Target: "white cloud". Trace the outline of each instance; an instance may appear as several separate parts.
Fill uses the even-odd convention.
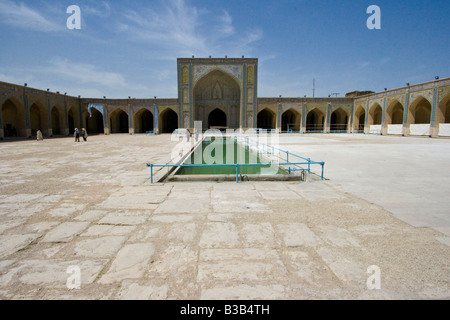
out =
[[[74,80],[82,84],[95,84],[107,87],[122,87],[126,85],[126,81],[122,75],[117,73],[102,71],[95,66],[90,64],[73,62],[68,60],[69,59],[56,58],[52,59],[50,65],[46,67],[46,71],[63,77],[66,79]]]
[[[188,6],[184,0],[171,0],[162,2],[162,6],[143,8],[139,11],[126,10],[123,14],[123,19],[116,25],[117,31],[125,34],[127,38],[137,42],[151,45],[152,52],[164,59],[173,59],[177,57],[196,55],[194,56],[237,56],[250,53],[255,42],[261,40],[263,36],[262,30],[257,28],[241,32],[242,36],[237,33],[233,24],[232,16],[225,10],[215,13],[192,6]]]
[[[54,22],[49,18],[44,17],[37,9],[33,9],[22,3],[17,3],[13,1],[7,0],[2,0],[0,3],[0,21],[4,24],[23,29],[45,32],[50,32],[63,30],[65,26],[62,26]]]

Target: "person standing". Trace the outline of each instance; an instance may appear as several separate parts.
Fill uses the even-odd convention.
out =
[[[186,138],[188,143],[190,140],[191,133],[190,133],[189,129],[186,129]]]
[[[43,135],[41,131],[39,129],[37,132],[37,141],[43,141]]]
[[[79,128],[75,128],[74,137],[75,135],[75,142],[80,142],[80,133],[78,129]]]

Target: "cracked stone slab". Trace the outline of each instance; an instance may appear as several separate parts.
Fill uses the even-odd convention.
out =
[[[6,257],[26,247],[38,238],[40,236],[37,234],[22,234],[24,235],[16,234],[11,235],[0,235],[0,258]]]
[[[136,279],[142,277],[146,270],[149,262],[155,251],[155,246],[151,243],[139,243],[135,244],[125,245],[117,254],[108,271],[102,276],[98,282],[104,284],[108,284],[121,281],[127,279]]]
[[[149,218],[150,214],[143,212],[130,212],[114,212],[107,215],[98,222],[98,224],[114,225],[118,225],[129,226],[138,225],[144,223]]]
[[[57,243],[62,242],[70,242],[76,236],[83,232],[90,224],[89,222],[65,222],[56,227],[46,234],[46,235],[42,241],[43,242]]]
[[[56,288],[66,288],[68,278],[72,275],[67,272],[69,267],[76,266],[80,268],[80,275],[81,285],[92,284],[108,260],[92,261],[94,260],[74,260],[70,261],[64,260],[28,260],[21,263],[21,270],[18,272],[20,281],[25,284],[32,285],[50,285]]]
[[[94,225],[90,227],[83,233],[79,236],[85,237],[102,236],[116,236],[127,235],[133,232],[136,228],[136,226],[126,226],[106,225]]]
[[[203,199],[197,199],[196,201],[190,202],[187,206],[187,199],[169,199],[160,204],[158,208],[153,212],[156,214],[179,213],[189,213],[194,214],[209,213],[211,210],[209,195]]]
[[[75,217],[74,220],[81,221],[88,221],[93,222],[98,220],[104,216],[108,213],[107,211],[97,210],[91,210]]]
[[[124,243],[128,238],[124,236],[108,236],[92,239],[88,239],[77,242],[74,248],[74,256],[89,257],[102,257],[110,257],[121,248]]]

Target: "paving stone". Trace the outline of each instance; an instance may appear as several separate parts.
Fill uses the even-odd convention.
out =
[[[104,284],[119,282],[126,279],[136,279],[142,277],[146,270],[149,262],[155,251],[155,246],[151,243],[138,243],[136,244],[129,244],[124,246],[117,254],[108,271],[100,278],[98,282]]]
[[[328,244],[337,247],[358,247],[360,246],[357,238],[356,238],[348,231],[344,229],[330,225],[325,226],[319,226],[316,228],[319,232],[322,239]]]
[[[137,283],[133,283],[129,281],[124,281],[121,289],[117,296],[120,300],[163,300],[167,299],[168,288],[169,287],[165,285],[161,286],[145,285],[141,285]]]
[[[269,207],[265,204],[261,202],[253,202],[249,200],[247,201],[224,201],[218,200],[213,202],[213,209],[215,213],[268,213],[272,212]]]
[[[114,212],[108,214],[97,223],[99,224],[116,225],[129,226],[138,225],[144,223],[150,217],[150,213],[140,212],[132,212],[126,211],[128,212]]]
[[[76,236],[81,233],[89,226],[90,222],[65,222],[56,227],[46,234],[46,235],[42,241],[43,242],[57,243],[60,242],[69,242]]]
[[[218,287],[207,289],[202,290],[200,299],[203,300],[271,300],[282,299],[286,297],[285,288],[281,285],[259,285],[255,286],[245,285],[237,285],[239,286],[223,287]]]
[[[271,262],[242,261],[229,260],[221,262],[205,262],[199,263],[198,270],[198,281],[211,281],[215,280],[230,281],[270,281],[275,273],[278,277],[282,277],[286,276],[287,272],[284,266],[280,260],[276,260]]]
[[[204,230],[199,243],[200,247],[207,248],[233,247],[239,244],[239,236],[235,224],[231,223],[208,222]]]
[[[127,235],[133,232],[136,228],[136,226],[126,226],[106,225],[94,225],[90,227],[83,233],[79,236],[85,237],[104,236],[110,235],[112,236]]]
[[[75,244],[74,252],[75,252],[74,256],[89,257],[98,257],[102,258],[105,257],[109,257],[119,250],[127,239],[127,237],[121,236],[109,236],[92,239],[88,239],[80,241]]]
[[[238,261],[253,260],[279,260],[280,258],[278,252],[274,249],[245,248],[243,249],[205,249],[201,250],[200,255],[200,261],[234,260]]]
[[[36,233],[40,234],[49,230],[60,223],[61,222],[53,221],[42,221],[44,222],[39,222],[34,224],[28,225],[26,226],[26,230],[31,233]]]
[[[75,217],[74,220],[81,221],[88,221],[92,222],[97,221],[108,213],[107,211],[97,210],[91,210]]]
[[[355,284],[361,287],[361,288],[365,288],[368,275],[367,274],[367,267],[369,266],[364,266],[357,262],[352,260],[349,256],[340,252],[332,248],[322,247],[317,250],[317,252],[336,276],[344,283],[349,284]]]
[[[67,273],[69,267],[76,266],[80,268],[80,275],[81,285],[92,284],[108,260],[58,260],[27,260],[22,262],[21,263],[21,269],[19,273],[19,278],[22,283],[29,285],[51,286],[57,288],[67,288],[67,281],[71,274]]]
[[[14,234],[10,235],[0,235],[0,258],[6,257],[26,247],[38,238],[40,236],[37,234]]]
[[[179,213],[187,213],[196,214],[207,213],[211,212],[211,208],[209,196],[207,198],[190,202],[189,201],[189,205],[186,205],[186,199],[169,199],[163,202],[154,212],[156,214]]]
[[[296,193],[292,191],[288,190],[284,191],[260,191],[261,197],[265,200],[287,200],[302,199],[302,197]]]
[[[286,246],[291,247],[305,246],[306,247],[316,247],[321,241],[305,224],[299,223],[289,223],[285,224],[281,224],[277,225],[279,232],[283,235],[283,239]]]
[[[251,246],[259,246],[257,245],[271,246],[275,245],[275,232],[270,222],[262,222],[264,223],[252,224],[244,224],[240,233],[244,242]]]
[[[177,276],[177,282],[183,281],[183,277],[186,273],[189,278],[194,278],[197,267],[198,251],[187,245],[169,245],[158,257],[154,257],[155,261],[151,265],[148,276],[151,279],[155,277],[165,278],[171,278],[175,273]]]
[[[186,222],[194,220],[194,216],[192,215],[185,214],[182,214],[178,215],[156,215],[151,217],[151,221],[154,222],[168,223],[181,222]]]

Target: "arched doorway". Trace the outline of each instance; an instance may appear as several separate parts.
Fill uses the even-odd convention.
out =
[[[217,108],[218,109],[215,109],[211,112],[210,113],[208,117],[208,128],[211,129],[226,129],[227,127],[227,115],[221,110]]]
[[[285,132],[292,130],[295,131],[299,131],[300,129],[300,114],[296,111],[292,109],[289,109],[282,114],[281,125],[282,131]]]
[[[51,112],[52,126],[53,135],[61,135],[63,130],[65,127],[64,119],[63,115],[64,113],[61,106],[57,105],[56,105],[52,108]]]
[[[264,109],[258,113],[257,118],[257,125],[258,129],[264,129],[268,130],[277,128],[276,127],[276,116],[274,112],[273,112],[269,109],[266,108]]]
[[[353,130],[357,130],[359,132],[364,132],[365,126],[365,114],[366,116],[365,110],[362,106],[358,106],[360,107],[357,107],[355,114],[353,126]]]
[[[129,122],[128,114],[124,111],[120,109],[116,109],[118,110],[113,111],[110,116],[110,126],[111,134],[128,133],[129,133]]]
[[[193,91],[194,117],[195,121],[202,121],[204,129],[216,125],[211,125],[208,120],[211,113],[216,110],[219,105],[222,111],[225,115],[226,122],[224,126],[235,129],[240,127],[239,119],[240,119],[239,113],[241,102],[241,92],[239,82],[231,75],[221,70],[213,70],[207,74],[196,83]],[[183,99],[187,99],[188,95],[188,92],[183,92]],[[219,121],[223,119],[223,115],[220,115]],[[183,100],[185,104],[189,101]]]
[[[91,115],[88,115],[88,117],[86,121],[86,124],[87,128],[86,129],[90,135],[101,134],[105,133],[104,132],[104,121],[102,113],[100,113],[97,109],[93,108],[91,110]]]
[[[369,112],[368,123],[369,128],[372,125],[381,125],[382,123],[382,110],[381,106],[377,103],[376,104],[372,106]]]
[[[330,131],[333,132],[347,132],[348,120],[348,114],[341,108],[336,109],[331,115],[330,124]]]
[[[149,131],[153,131],[154,129],[154,117],[153,115],[148,109],[142,108],[134,115],[134,132],[137,133],[145,133]]]
[[[159,118],[159,129],[160,133],[173,133],[178,127],[178,117],[177,113],[170,108],[166,108],[160,115]]]
[[[428,100],[423,97],[418,97],[411,105],[408,112],[408,124],[430,124],[431,116],[431,104]]]
[[[47,113],[44,106],[39,102],[36,102],[31,105],[30,110],[30,116],[31,136],[35,136],[38,130],[42,130],[41,131],[43,135],[48,135],[48,120]]]
[[[5,137],[26,137],[26,123],[25,110],[23,106],[14,98],[10,98],[4,102],[1,109],[4,134]]]
[[[393,101],[395,102],[391,103],[389,107],[387,108],[385,120],[385,125],[393,124],[394,125],[398,125],[403,124],[403,119],[404,109],[402,104],[398,101]]]
[[[313,109],[307,114],[306,125],[306,131],[309,132],[323,132],[324,128],[324,113],[317,109]]]

